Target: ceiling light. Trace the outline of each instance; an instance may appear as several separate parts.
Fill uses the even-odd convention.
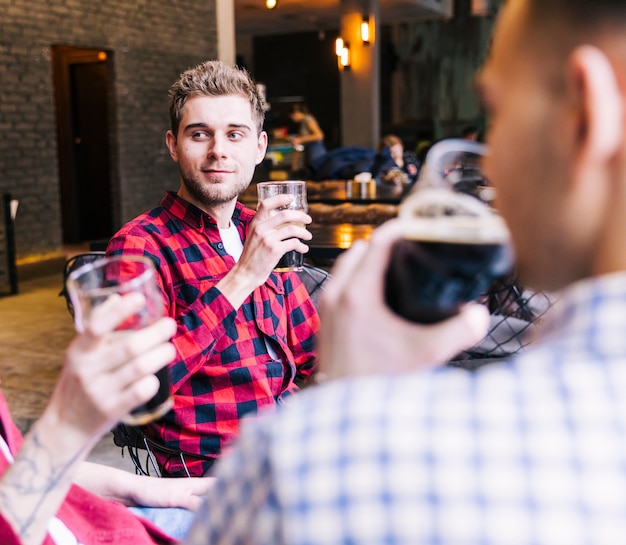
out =
[[[277,6],[278,0],[266,0],[266,8],[269,9],[273,9]]]

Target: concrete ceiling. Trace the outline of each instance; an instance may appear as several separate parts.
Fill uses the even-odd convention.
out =
[[[235,0],[235,24],[237,34],[269,35],[316,31],[335,30],[340,28],[340,0],[279,0],[276,8],[270,10],[265,7],[265,0]],[[380,0],[380,19],[382,24],[398,21],[410,21],[437,18],[451,14],[450,0]]]

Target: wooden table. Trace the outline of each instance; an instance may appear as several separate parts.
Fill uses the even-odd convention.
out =
[[[339,256],[342,252],[350,248],[356,240],[368,240],[376,227],[375,225],[361,224],[354,224],[345,223],[341,224],[312,224],[307,227],[314,237],[308,243],[310,250],[305,256],[310,257],[313,261],[334,259]]]
[[[309,203],[338,204],[348,203],[359,204],[386,203],[384,204],[399,204],[406,195],[410,189],[408,186],[376,185],[373,181],[367,184],[363,184],[349,180],[347,181],[339,181],[335,184],[330,186],[322,182],[309,182],[307,185],[307,199]]]

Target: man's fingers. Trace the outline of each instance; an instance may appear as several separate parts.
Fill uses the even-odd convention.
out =
[[[109,332],[98,337],[85,335],[79,336],[73,346],[72,353],[83,353],[83,361],[90,360],[87,374],[93,376],[102,373],[110,373],[134,359],[166,342],[176,333],[176,323],[172,318],[164,317],[153,324],[141,330],[133,330],[125,331],[120,334]]]
[[[109,338],[107,338],[107,342],[110,347],[110,357],[115,361],[123,361],[138,357],[153,348],[169,340],[176,333],[176,322],[172,318],[164,317],[149,326],[140,330],[126,331],[121,335],[113,335]]]
[[[288,194],[279,194],[265,199],[258,203],[257,214],[261,219],[268,219],[271,215],[272,211],[287,206],[294,201],[295,196]]]
[[[127,361],[122,365],[118,366],[113,373],[114,378],[122,387],[130,385],[146,376],[153,374],[173,361],[176,355],[175,349],[171,343],[164,342],[151,349],[146,351],[142,354]]]
[[[482,340],[488,331],[489,321],[489,312],[485,306],[477,303],[471,303],[463,306],[459,314],[447,320],[423,327],[428,329],[428,345],[429,349],[422,354],[424,366],[436,365],[448,360],[464,350],[473,346]],[[416,336],[420,338],[415,342],[417,350],[420,342],[424,344],[424,331],[416,331]]]
[[[104,302],[93,309],[85,326],[85,332],[88,336],[95,337],[100,337],[113,330],[127,319],[140,310],[145,304],[145,297],[140,293],[134,291],[123,296],[115,295],[109,296]]]
[[[312,234],[306,229],[298,224],[288,223],[281,227],[277,228],[270,233],[279,240],[285,240],[295,238],[305,240],[312,240]]]

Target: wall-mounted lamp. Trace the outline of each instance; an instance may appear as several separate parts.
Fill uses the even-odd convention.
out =
[[[471,0],[470,14],[474,16],[486,16],[494,14],[494,9],[492,0]]]
[[[370,35],[369,16],[363,16],[363,21],[362,19],[360,30],[361,28],[361,38],[363,42],[364,45],[369,45],[370,43]]]
[[[346,70],[350,69],[351,60],[350,49],[349,43],[344,41],[343,43],[343,47],[339,56],[339,64]]]
[[[273,9],[277,6],[278,0],[266,0],[266,8],[269,9]]]
[[[340,57],[344,46],[344,42],[342,38],[338,37],[335,42],[335,52],[338,57]]]

